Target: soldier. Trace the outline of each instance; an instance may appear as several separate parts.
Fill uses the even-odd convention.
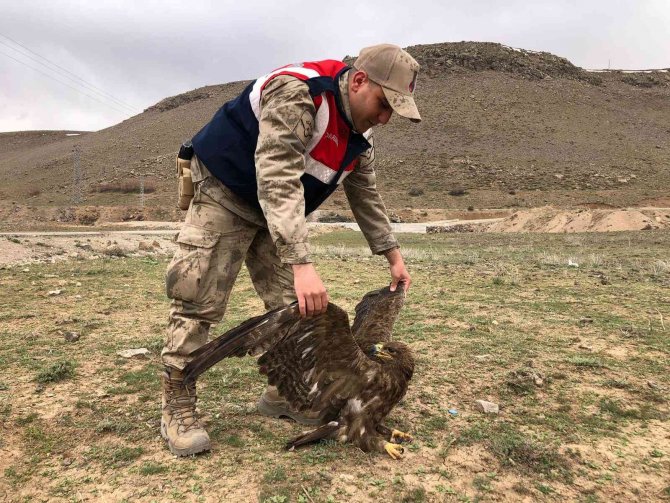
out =
[[[407,289],[411,280],[391,229],[384,205],[376,188],[372,126],[388,123],[393,111],[417,123],[421,119],[412,95],[420,65],[399,46],[384,44],[363,49],[351,68],[335,59],[285,66],[253,81],[237,98],[225,104],[192,140],[194,155],[190,162],[195,192],[177,240],[180,246],[167,270],[166,287],[171,303],[166,343],[161,355],[164,364],[161,432],[173,454],[184,456],[210,449],[210,439],[196,416],[196,385],[184,386],[181,373],[192,352],[207,342],[209,328],[222,320],[229,296],[243,262],[247,265],[254,286],[268,311],[297,300],[303,317],[325,312],[329,297],[310,256],[306,218],[341,184],[357,221],[373,253],[385,255],[389,263],[392,290],[403,280]],[[287,416],[304,424],[319,424],[322,415],[293,412],[274,387],[268,387],[257,405],[260,413],[274,417]]]

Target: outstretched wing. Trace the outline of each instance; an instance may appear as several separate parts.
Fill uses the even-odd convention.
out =
[[[278,308],[260,316],[254,317],[239,325],[199,348],[191,354],[192,359],[184,369],[184,382],[187,384],[195,380],[200,375],[224,358],[231,356],[244,356],[248,354],[258,354],[264,351],[287,333],[299,320],[299,309],[297,303],[293,303],[288,306]]]
[[[192,359],[184,369],[184,381],[187,385],[223,358],[265,352],[258,360],[261,373],[267,375],[269,384],[277,386],[279,393],[289,401],[295,410],[302,411],[309,410],[322,411],[328,408],[338,409],[345,400],[360,393],[366,383],[373,379],[380,367],[379,363],[372,360],[365,355],[352,336],[346,312],[334,304],[329,303],[326,313],[309,318],[301,318],[296,304],[276,309],[265,314],[248,320],[201,347],[192,354]]]
[[[346,400],[358,396],[367,383],[372,380],[382,366],[366,356],[352,337],[346,312],[334,304],[329,303],[326,313],[315,317],[302,319],[291,327],[287,333],[273,344],[258,360],[260,371],[268,376],[268,383],[277,387],[280,394],[290,402],[293,408],[299,411],[311,410],[313,411],[338,410]]]
[[[379,342],[386,342],[392,340],[392,332],[394,324],[405,301],[404,285],[401,281],[394,292],[387,287],[367,293],[355,308],[356,314],[352,328],[353,337],[363,350],[367,351],[370,346]]]

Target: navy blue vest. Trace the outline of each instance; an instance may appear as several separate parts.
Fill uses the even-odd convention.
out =
[[[256,81],[254,81],[236,98],[223,105],[214,116],[192,139],[194,152],[212,174],[234,193],[253,206],[260,209],[257,193],[256,171],[254,158],[259,132],[259,124],[251,105],[250,95]],[[305,172],[300,178],[304,188],[305,213],[309,214],[320,206],[336,188],[344,170],[361,154],[372,147],[364,136],[354,131],[343,112],[339,90],[338,77],[349,68],[343,65],[334,75],[322,75],[311,78],[303,78],[313,99],[323,93],[333,95],[337,104],[336,109],[341,124],[345,124],[347,140],[347,145],[336,176],[328,184]]]

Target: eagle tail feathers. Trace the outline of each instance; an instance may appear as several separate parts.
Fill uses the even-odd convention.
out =
[[[330,422],[315,429],[302,434],[287,442],[285,449],[291,451],[301,446],[302,446],[317,442],[324,439],[332,439],[340,428],[338,421],[330,421]]]

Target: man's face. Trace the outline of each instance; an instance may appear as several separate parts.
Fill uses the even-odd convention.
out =
[[[352,119],[354,127],[357,131],[362,133],[374,126],[380,124],[386,124],[392,115],[393,111],[385,96],[381,86],[369,80],[365,72],[352,70],[355,72],[350,83],[349,92],[349,96]]]

